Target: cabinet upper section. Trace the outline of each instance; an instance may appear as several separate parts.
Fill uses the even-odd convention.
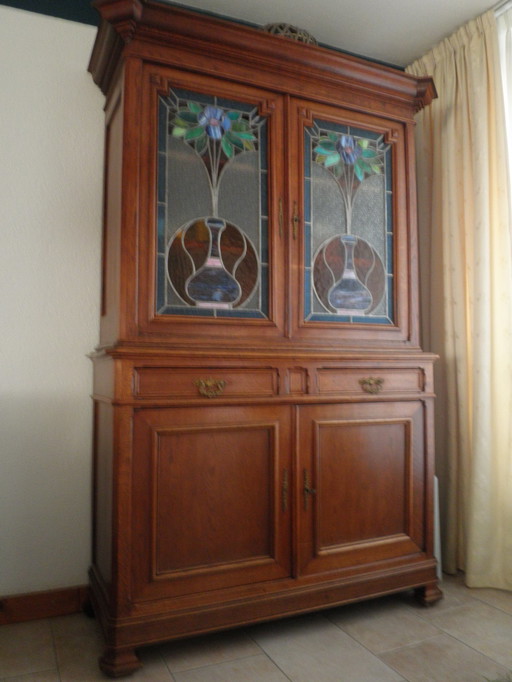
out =
[[[351,100],[364,109],[368,108],[390,113],[401,113],[408,118],[414,112],[429,104],[437,95],[431,78],[415,78],[399,70],[383,66],[338,51],[300,43],[233,22],[215,18],[152,0],[94,0],[93,4],[99,12],[102,19],[89,67],[95,81],[107,95],[119,62],[124,56],[136,55],[164,63],[189,67],[194,65],[202,71],[233,78],[296,95],[303,95],[305,90],[326,102]]]
[[[417,255],[413,128],[413,114],[435,96],[434,83],[356,58],[155,2],[132,0],[95,0],[103,18],[90,63],[91,73],[106,95],[106,142],[102,346],[145,342],[175,346],[274,349],[418,348]]]

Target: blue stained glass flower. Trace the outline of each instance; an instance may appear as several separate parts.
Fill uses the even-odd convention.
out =
[[[197,119],[199,124],[204,127],[207,134],[210,138],[217,140],[221,139],[224,133],[231,128],[231,119],[226,115],[222,109],[208,104],[200,114],[199,112]]]
[[[345,163],[353,166],[362,153],[361,147],[355,143],[354,138],[350,135],[342,135],[336,143],[336,148]]]

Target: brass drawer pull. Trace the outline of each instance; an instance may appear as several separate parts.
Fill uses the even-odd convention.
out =
[[[369,377],[358,380],[363,390],[368,393],[373,394],[378,394],[382,390],[384,379],[376,377]]]
[[[194,383],[198,389],[200,394],[205,397],[210,398],[217,397],[223,393],[226,382],[225,380],[219,379],[207,378],[209,379],[197,379]]]

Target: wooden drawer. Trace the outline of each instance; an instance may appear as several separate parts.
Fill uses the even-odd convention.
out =
[[[419,367],[411,368],[321,368],[317,370],[317,385],[319,394],[341,394],[350,393],[380,395],[400,393],[416,393],[424,391],[425,377],[423,369]]]
[[[242,397],[267,398],[276,395],[278,391],[278,374],[275,368],[236,368],[200,367],[194,368],[152,367],[140,367],[134,369],[134,396],[140,398],[168,398],[172,399],[193,398]]]

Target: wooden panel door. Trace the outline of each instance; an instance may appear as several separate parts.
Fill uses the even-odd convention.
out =
[[[290,574],[290,523],[287,490],[290,473],[289,439],[290,427],[290,408],[260,407],[232,407],[157,409],[139,410],[134,419],[133,553],[135,600],[189,594],[283,578]]]
[[[299,539],[299,573],[306,574],[349,568],[413,555],[417,558],[424,550],[424,428],[423,403],[412,402],[323,405],[300,408],[299,441],[301,450],[298,495]]]

